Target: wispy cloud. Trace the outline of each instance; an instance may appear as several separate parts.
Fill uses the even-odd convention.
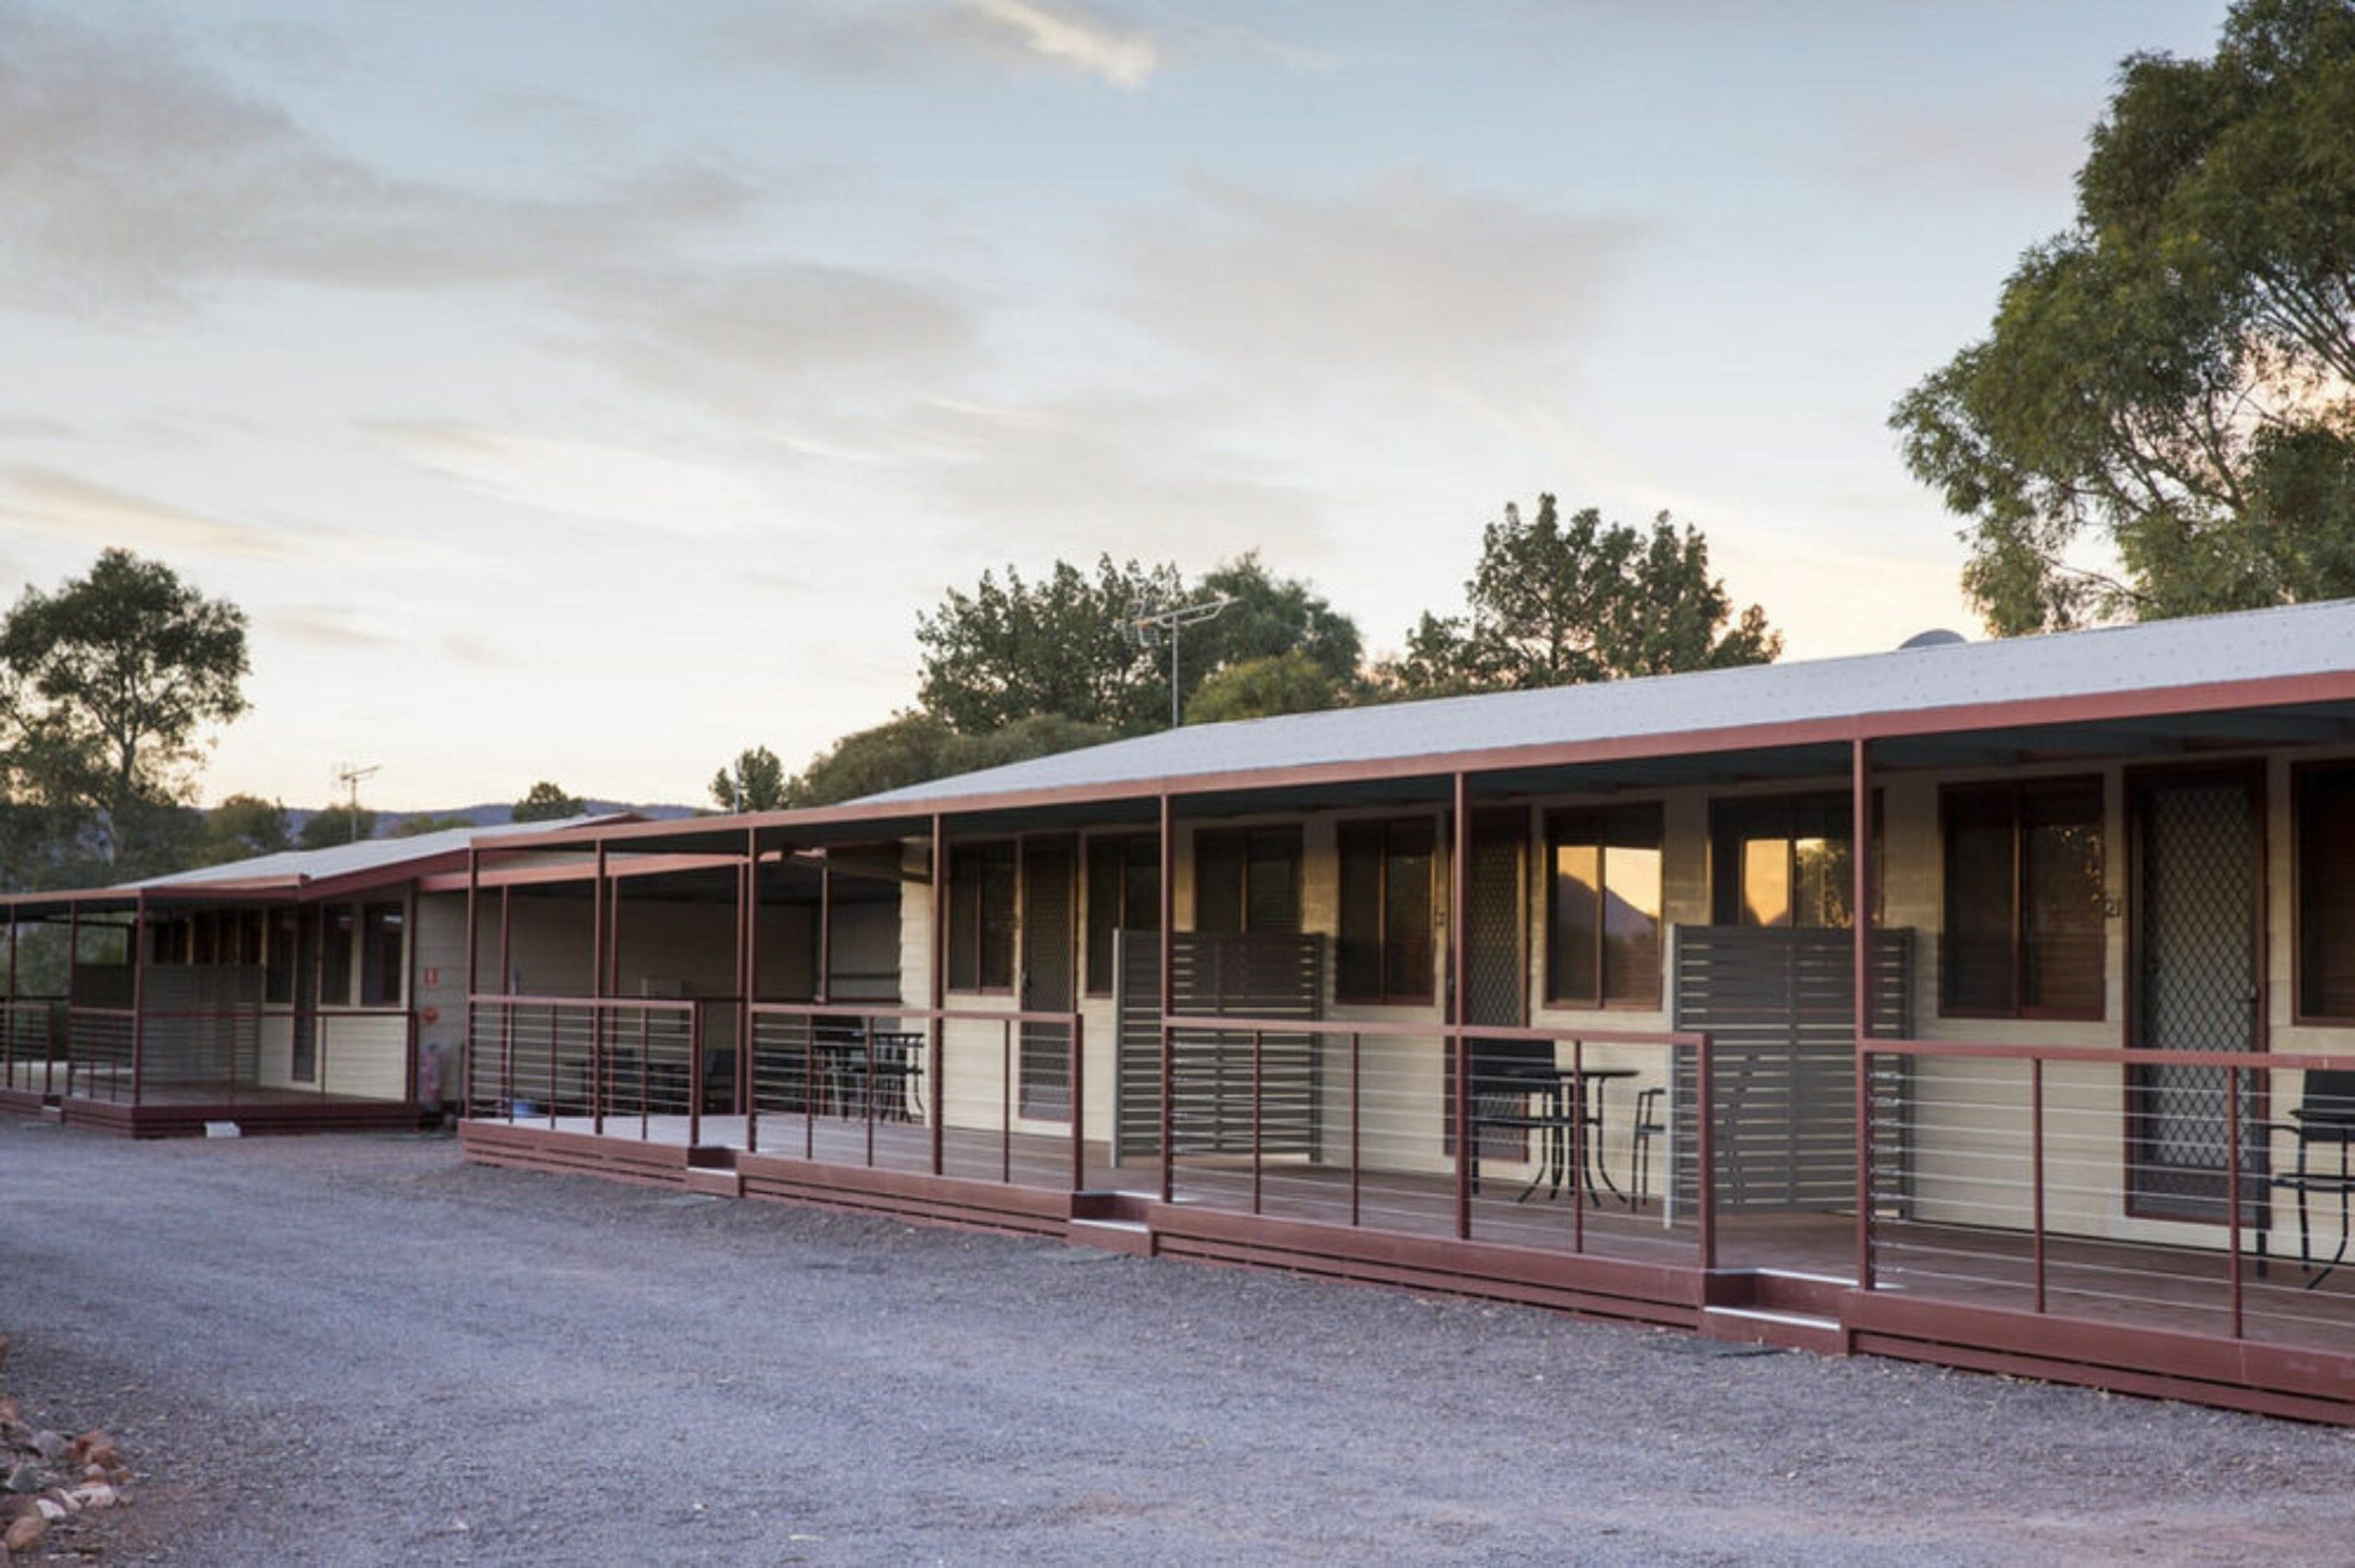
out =
[[[284,556],[300,553],[287,531],[206,516],[53,469],[17,464],[1,473],[0,519],[26,529],[97,546],[109,545],[199,556]]]
[[[664,237],[705,231],[740,218],[759,196],[747,184],[703,166],[645,170],[572,199],[522,200],[388,175],[321,142],[280,109],[245,95],[198,64],[167,35],[106,32],[62,16],[0,9],[0,275],[20,300],[108,313],[186,305],[222,283],[259,278],[398,290],[530,280],[662,253]]]
[[[333,648],[371,648],[398,645],[405,639],[373,628],[345,607],[323,604],[291,604],[258,610],[256,619],[263,629],[299,643]]]
[[[1031,57],[1130,88],[1142,86],[1161,65],[1161,52],[1151,34],[1140,29],[1124,28],[1081,6],[1047,0],[967,0],[965,9]]]
[[[909,412],[891,430],[896,457],[919,488],[964,526],[953,544],[964,553],[1019,551],[1027,558],[1060,553],[1086,558],[1106,548],[1117,555],[1173,558],[1194,567],[1261,546],[1288,559],[1310,560],[1329,544],[1318,499],[1271,472],[1265,461],[1219,441],[1212,431],[1223,421],[1216,410],[1170,400],[1098,395],[1021,406],[932,400]]]
[[[672,534],[706,535],[725,532],[771,508],[768,499],[752,481],[734,472],[609,444],[552,439],[450,423],[375,421],[362,426],[364,431],[406,459],[499,498],[572,519],[607,522]]]
[[[1277,192],[1208,178],[1194,181],[1195,208],[1180,217],[1143,217],[1125,224],[1112,245],[1127,273],[1129,313],[1168,342],[1263,377],[1380,382],[1419,389],[1489,383],[1550,363],[1591,319],[1642,231],[1631,219],[1544,211],[1507,198],[1453,189],[1426,174],[1406,171],[1336,198]]]

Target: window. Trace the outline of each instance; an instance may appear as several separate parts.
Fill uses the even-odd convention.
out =
[[[362,1005],[372,1007],[396,1006],[404,997],[405,907],[396,903],[371,903],[363,909],[362,921]]]
[[[1263,933],[1297,934],[1301,926],[1300,898],[1302,843],[1301,830],[1296,826],[1202,831],[1196,838],[1194,927],[1206,934]]]
[[[1430,818],[1344,822],[1338,829],[1339,905],[1335,996],[1340,1001],[1384,1004],[1427,1002],[1434,997],[1432,888],[1436,831]]]
[[[1941,939],[1941,1008],[1947,1014],[2098,1019],[2104,1009],[2103,788],[2097,778],[1949,787],[1942,795],[1945,842],[1945,909]]]
[[[284,1005],[293,1002],[293,984],[297,946],[297,912],[292,910],[279,910],[269,912],[264,997],[266,1003]]]
[[[1660,956],[1662,811],[1658,805],[1557,812],[1548,817],[1549,914],[1547,999],[1557,1005],[1657,1006],[1660,999]]]
[[[318,1005],[325,1007],[350,1006],[354,940],[358,914],[350,904],[328,904],[319,910]]]
[[[2295,773],[2297,1013],[2302,1021],[2355,1021],[2355,764],[2306,766]]]
[[[949,854],[948,987],[959,990],[1011,990],[1013,984],[1016,922],[1016,847],[1011,841],[955,846]]]
[[[1149,836],[1091,839],[1087,844],[1086,989],[1089,995],[1109,995],[1114,988],[1114,933],[1157,933],[1160,922],[1159,852],[1157,840]]]
[[[1712,813],[1714,920],[1717,924],[1848,930],[1853,924],[1852,801],[1844,794],[1823,794],[1719,803]],[[1878,801],[1875,801],[1875,837],[1878,835]]]

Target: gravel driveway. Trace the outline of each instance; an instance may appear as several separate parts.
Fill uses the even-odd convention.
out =
[[[615,1185],[465,1166],[449,1139],[336,1138],[134,1145],[0,1117],[0,1326],[17,1337],[6,1379],[37,1419],[115,1429],[138,1476],[135,1505],[80,1537],[113,1560],[187,1562],[2344,1562],[2355,1548],[2355,1439],[2341,1432],[1873,1360],[1753,1352],[1552,1315]]]

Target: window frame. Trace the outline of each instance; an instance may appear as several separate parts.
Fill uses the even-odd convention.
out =
[[[1939,904],[1937,1015],[1942,1018],[2100,1023],[2108,1018],[2108,908],[2110,853],[2107,779],[2097,773],[2026,779],[1963,781],[1939,786]],[[2028,807],[2032,797],[2089,793],[2095,804],[2092,820],[2099,853],[2100,936],[2096,944],[2092,988],[2096,1000],[2089,1008],[2025,1002],[2029,967],[2027,923],[2028,902],[2027,834],[2031,825]],[[1957,800],[1971,796],[2006,798],[2010,845],[2010,1005],[2003,1006],[1955,1002],[1951,998],[1949,944],[1955,925],[1952,910],[1954,835]]]
[[[1254,848],[1256,840],[1281,841],[1289,862],[1292,898],[1292,922],[1288,929],[1267,934],[1299,935],[1304,933],[1305,918],[1304,880],[1305,873],[1304,834],[1301,823],[1292,822],[1196,830],[1192,840],[1192,931],[1199,935],[1248,935],[1261,932],[1252,923]],[[1204,925],[1201,869],[1205,854],[1229,843],[1240,848],[1235,924],[1213,929]]]
[[[1548,809],[1543,822],[1545,944],[1543,1003],[1551,1010],[1656,1012],[1665,1005],[1665,933],[1668,924],[1665,892],[1666,825],[1664,802],[1652,801]],[[1607,901],[1610,896],[1609,853],[1612,848],[1645,851],[1660,857],[1661,908],[1653,912],[1655,960],[1645,971],[1649,984],[1646,992],[1614,998],[1608,993]],[[1559,895],[1557,890],[1558,848],[1567,844],[1592,845],[1596,855],[1594,944],[1591,993],[1568,994],[1557,986],[1561,966],[1557,957]],[[1611,843],[1616,824],[1641,819],[1651,836],[1649,843]],[[1568,830],[1591,825],[1587,833],[1575,835]]]
[[[954,843],[948,848],[947,930],[943,934],[943,990],[970,995],[1012,995],[1019,967],[1020,917],[1018,839],[1004,838]],[[990,945],[988,939],[992,883],[1002,870],[1008,922],[1003,979],[994,980],[989,969]],[[959,983],[959,970],[970,946],[971,983]]]
[[[2310,817],[2310,798],[2316,778],[2340,774],[2355,790],[2355,757],[2300,762],[2291,769],[2290,790],[2291,819],[2290,866],[2291,884],[2292,1023],[2297,1026],[2355,1027],[2355,1013],[2338,1013],[2309,1009],[2307,988],[2311,961],[2308,950],[2306,824]],[[2355,932],[2349,932],[2349,945],[2355,949]]]
[[[319,1010],[351,1008],[358,977],[357,946],[359,928],[359,903],[348,899],[317,905],[316,927],[318,935],[314,1007]],[[339,922],[345,922],[340,941],[334,940],[334,928]],[[329,985],[331,973],[342,981],[339,987]]]
[[[408,1002],[408,963],[410,937],[408,911],[406,900],[373,900],[361,903],[357,936],[359,947],[356,968],[357,1006],[365,1010],[398,1010]],[[392,953],[390,975],[380,972],[380,961],[387,956],[378,946],[385,933],[381,923],[388,915],[395,923],[398,947]]]
[[[1336,1003],[1370,1006],[1424,1006],[1435,1002],[1441,875],[1439,818],[1434,815],[1411,815],[1344,820],[1337,824],[1336,847],[1337,899],[1334,973]],[[1422,934],[1426,962],[1419,972],[1420,990],[1392,990],[1393,937],[1390,927],[1394,863],[1402,856],[1394,847],[1393,836],[1403,831],[1422,835],[1421,855],[1427,862],[1425,898],[1427,915]],[[1346,990],[1350,973],[1345,949],[1353,940],[1349,933],[1350,898],[1349,838],[1366,833],[1374,836],[1375,880],[1373,913],[1375,983],[1371,993]]]

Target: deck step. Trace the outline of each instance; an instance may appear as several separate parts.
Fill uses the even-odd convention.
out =
[[[742,1179],[737,1170],[691,1166],[684,1171],[684,1186],[687,1191],[730,1197],[741,1197],[742,1194]]]
[[[1069,1223],[1066,1235],[1071,1242],[1139,1256],[1153,1256],[1155,1252],[1153,1232],[1147,1225],[1134,1220],[1116,1219],[1075,1219]]]
[[[1711,1307],[1704,1309],[1699,1331],[1704,1337],[1725,1342],[1765,1345],[1832,1356],[1846,1355],[1848,1347],[1844,1331],[1838,1320],[1807,1313],[1747,1307]]]

